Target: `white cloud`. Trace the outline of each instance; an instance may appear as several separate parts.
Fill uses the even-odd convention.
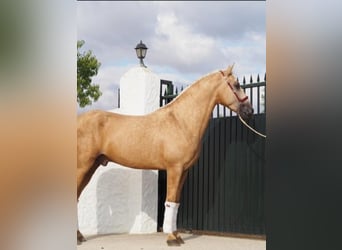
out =
[[[265,35],[260,33],[252,32],[247,32],[244,36],[240,43],[229,44],[229,46],[222,46],[222,51],[226,58],[231,58],[231,60],[235,62],[235,74],[241,77],[246,76],[261,74],[262,76],[266,71],[266,44]]]
[[[160,14],[156,17],[158,21],[155,29],[156,33],[155,49],[163,53],[164,56],[170,58],[176,55],[176,59],[187,65],[195,64],[209,57],[211,53],[214,49],[215,43],[213,39],[209,37],[199,34],[193,33],[188,27],[183,24],[179,23],[178,19],[174,13],[169,13],[167,14]]]
[[[212,70],[210,62],[221,55],[217,47],[215,39],[204,34],[194,32],[188,24],[180,22],[178,17],[174,12],[159,13],[157,17],[157,23],[155,29],[155,36],[153,40],[151,46],[155,52],[150,59],[156,64],[164,64],[174,68],[181,73],[191,73]]]

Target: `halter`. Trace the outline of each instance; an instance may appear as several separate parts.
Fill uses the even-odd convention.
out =
[[[245,96],[245,97],[241,99],[236,92],[236,91],[227,79],[227,83],[230,88],[240,103],[241,103],[245,102],[248,98],[248,96]],[[220,71],[222,75],[223,77],[224,75],[224,74],[222,70],[220,70]]]
[[[238,115],[238,116],[240,120],[244,125],[255,133],[262,137],[266,138],[266,135],[262,134],[251,127],[245,122],[239,114]],[[241,103],[245,102],[248,98],[248,96],[245,96],[245,97],[241,99],[237,94],[235,90],[231,85],[229,81],[227,79],[227,83],[240,103]],[[224,74],[222,70],[220,70],[220,71],[222,75],[223,77],[224,75]]]

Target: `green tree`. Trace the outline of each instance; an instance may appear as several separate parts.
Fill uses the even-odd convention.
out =
[[[90,50],[86,52],[81,53],[80,48],[86,43],[82,40],[77,41],[77,101],[80,107],[84,107],[92,104],[92,98],[94,102],[97,101],[102,94],[100,90],[99,85],[92,84],[92,77],[96,75],[101,64],[92,53]]]

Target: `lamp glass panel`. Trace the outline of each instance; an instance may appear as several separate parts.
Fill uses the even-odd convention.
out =
[[[148,49],[141,49],[142,57],[145,58],[147,50]]]
[[[140,48],[136,49],[136,53],[138,58],[141,58],[142,56],[142,50],[143,49]]]

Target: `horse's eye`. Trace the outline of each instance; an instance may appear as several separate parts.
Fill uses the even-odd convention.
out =
[[[241,87],[240,84],[238,82],[235,84],[235,87],[238,91]]]

